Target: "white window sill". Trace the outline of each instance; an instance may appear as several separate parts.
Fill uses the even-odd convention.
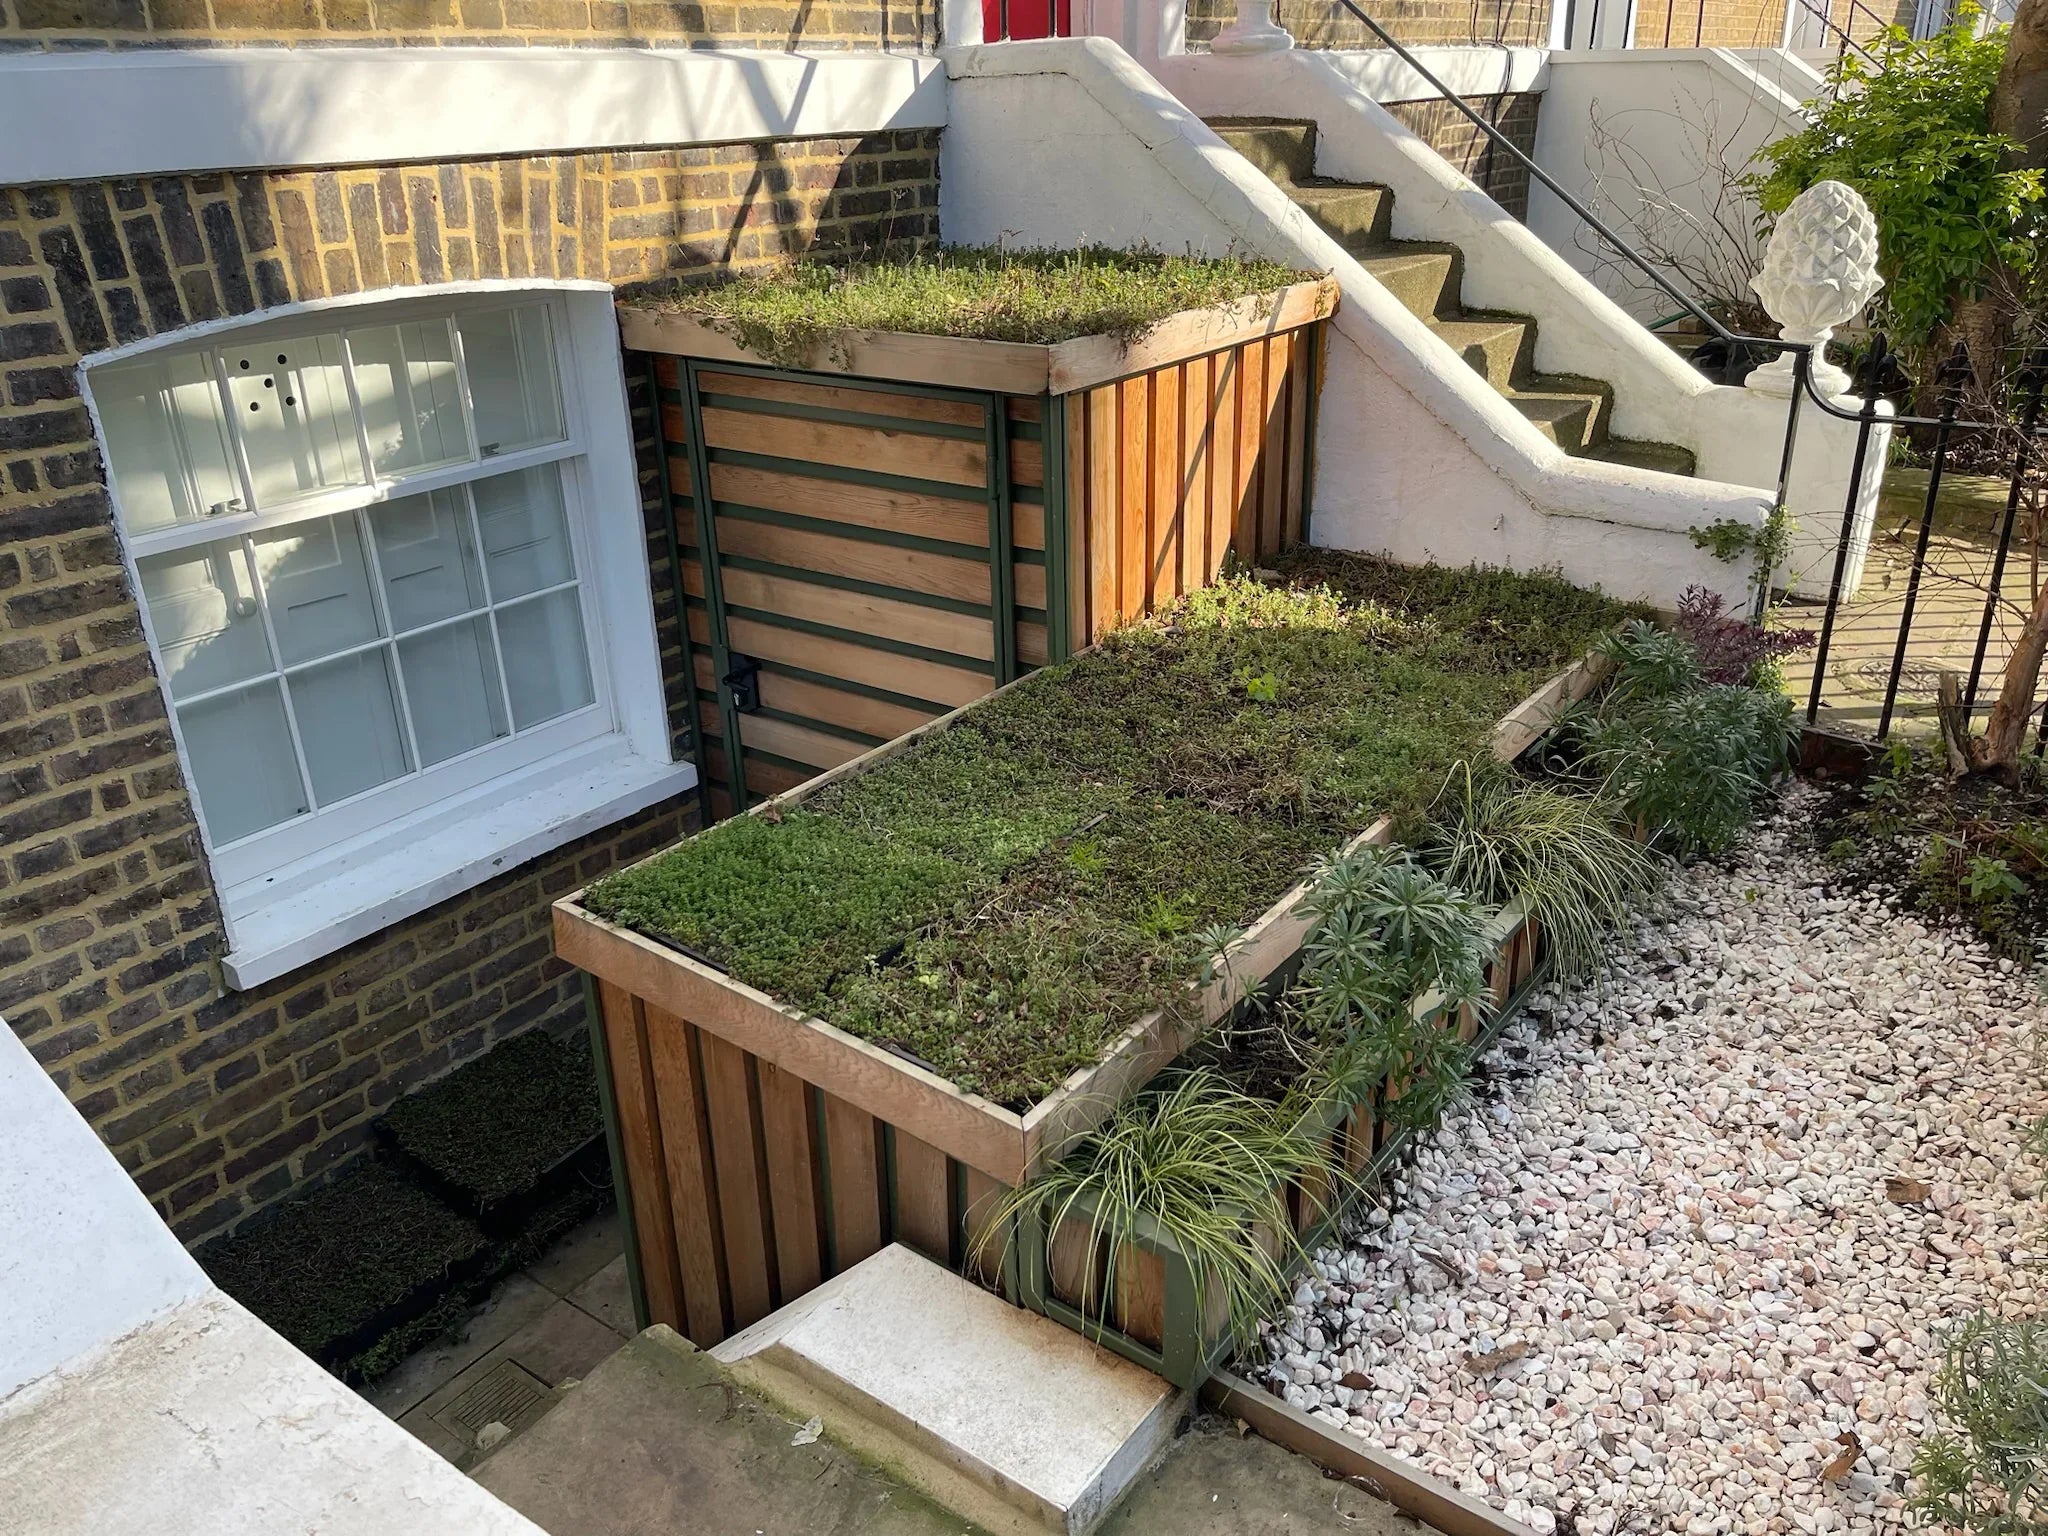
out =
[[[222,892],[231,943],[222,969],[230,989],[246,990],[276,979],[562,845],[696,786],[695,767],[637,756],[616,734],[579,747],[383,828],[372,837]]]

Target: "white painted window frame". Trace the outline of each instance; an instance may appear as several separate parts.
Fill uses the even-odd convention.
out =
[[[95,370],[139,357],[304,326],[310,320],[344,325],[546,301],[555,337],[567,442],[338,492],[292,508],[286,518],[330,514],[534,464],[561,464],[595,697],[584,709],[218,850],[201,824],[230,942],[223,968],[228,985],[243,989],[273,979],[542,853],[695,786],[694,766],[673,761],[648,574],[644,521],[610,287],[596,282],[479,282],[383,291],[276,308],[256,317],[210,323],[95,355],[80,364],[85,395],[104,443],[92,386]],[[245,514],[130,538],[121,519],[118,487],[110,485],[125,565],[153,656],[162,655],[141,591],[137,559],[165,547],[228,536],[243,524],[277,527],[279,517]],[[239,858],[237,853],[272,841],[285,845],[282,857]],[[196,781],[165,690],[180,762],[189,784]]]

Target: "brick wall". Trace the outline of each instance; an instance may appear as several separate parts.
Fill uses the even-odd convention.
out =
[[[1787,0],[1639,0],[1635,37],[1637,47],[1777,47],[1784,35]],[[1827,0],[1832,28],[1847,30],[1857,43],[1869,43],[1889,24],[1911,29],[1916,13],[1915,0]],[[1836,47],[1838,32],[1828,29],[1824,46],[1831,53]],[[1822,0],[1814,0],[1814,9],[1817,14]]]
[[[571,46],[635,44],[819,49],[856,48],[931,51],[938,38],[938,0],[829,0],[825,3],[769,4],[746,0],[0,0],[0,49],[82,49],[172,45],[188,47],[260,44],[437,46],[460,43]]]
[[[683,807],[673,803],[528,865],[293,975],[245,994],[221,996],[222,925],[155,675],[119,560],[102,470],[76,380],[80,355],[197,321],[325,295],[475,276],[582,276],[635,285],[768,260],[806,246],[924,246],[937,238],[936,132],[837,140],[297,174],[250,173],[0,190],[0,1010],[185,1238],[200,1240],[349,1158],[390,1098],[520,1028],[571,1022],[581,993],[548,951],[546,904],[554,896],[680,833]],[[679,656],[670,586],[657,541],[652,579],[667,662]],[[631,380],[641,440],[649,439],[644,379]]]
[[[1477,182],[1505,210],[1520,219],[1527,215],[1529,172],[1511,156],[1499,150],[1485,134],[1446,100],[1389,103],[1387,110],[1445,157],[1453,166]],[[1466,103],[1526,154],[1533,156],[1538,117],[1542,98],[1540,91],[1468,98]]]
[[[1361,6],[1401,42],[1408,44],[1461,44],[1484,43],[1541,46],[1548,42],[1552,0],[1360,0]],[[1353,49],[1383,46],[1375,36],[1333,0],[1277,0],[1277,18],[1302,47]],[[1188,0],[1187,35],[1191,49],[1202,50],[1223,26],[1235,19],[1235,0]]]

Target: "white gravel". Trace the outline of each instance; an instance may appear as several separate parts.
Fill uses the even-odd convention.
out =
[[[1927,1390],[1943,1324],[1986,1304],[2021,1313],[2042,1307],[2048,1237],[2021,1135],[2045,1103],[2036,1043],[2048,1039],[2048,1018],[2030,978],[1979,945],[1863,898],[1828,897],[1796,825],[1814,810],[1814,791],[1798,788],[1722,867],[1699,865],[1674,879],[1669,910],[1622,936],[1605,990],[1537,1000],[1489,1055],[1496,1084],[1439,1131],[1396,1178],[1395,1211],[1372,1207],[1347,1248],[1318,1255],[1317,1275],[1267,1333],[1262,1375],[1274,1390],[1546,1532],[1887,1532],[1904,1529],[1903,1492],[1914,1445],[1931,1423]],[[1895,1203],[1887,1179],[1924,1180],[1924,1200]],[[1854,1467],[1824,1476],[1854,1434]]]

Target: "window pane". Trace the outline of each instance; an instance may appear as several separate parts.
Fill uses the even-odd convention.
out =
[[[407,773],[411,767],[401,727],[388,653],[382,647],[293,674],[288,683],[316,800],[324,806]]]
[[[589,704],[594,698],[577,593],[570,588],[499,611],[498,624],[515,727],[522,730]]]
[[[146,558],[138,562],[145,603],[158,642],[169,691],[176,701],[265,674],[273,667],[245,555],[238,541],[227,540],[175,553]]]
[[[423,767],[508,735],[495,647],[486,617],[448,625],[399,642],[398,650]]]
[[[484,457],[560,440],[566,435],[547,310],[542,305],[482,313],[459,321],[479,448]]]
[[[473,487],[492,600],[499,603],[571,580],[575,575],[559,467],[549,466],[473,483]]]
[[[99,409],[125,528],[131,533],[141,533],[229,510],[242,494],[232,469],[220,397],[209,354],[203,351],[93,371],[91,391]]]
[[[254,537],[256,557],[284,665],[288,667],[376,639],[380,632],[366,559],[361,545],[355,513],[301,523]]]
[[[402,499],[370,510],[370,521],[391,624],[398,633],[479,608],[485,605],[485,595],[466,504],[459,489]]]
[[[272,681],[179,709],[178,717],[207,827],[217,846],[304,814],[308,809],[277,683]]]
[[[352,330],[348,334],[358,400],[364,416],[375,470],[381,476],[467,460],[471,456],[462,416],[451,331],[444,319]]]
[[[232,405],[231,418],[248,461],[252,486],[259,507],[272,507],[324,489],[366,483],[343,370],[341,341],[338,332],[270,341],[258,346],[228,347],[223,351]]]

